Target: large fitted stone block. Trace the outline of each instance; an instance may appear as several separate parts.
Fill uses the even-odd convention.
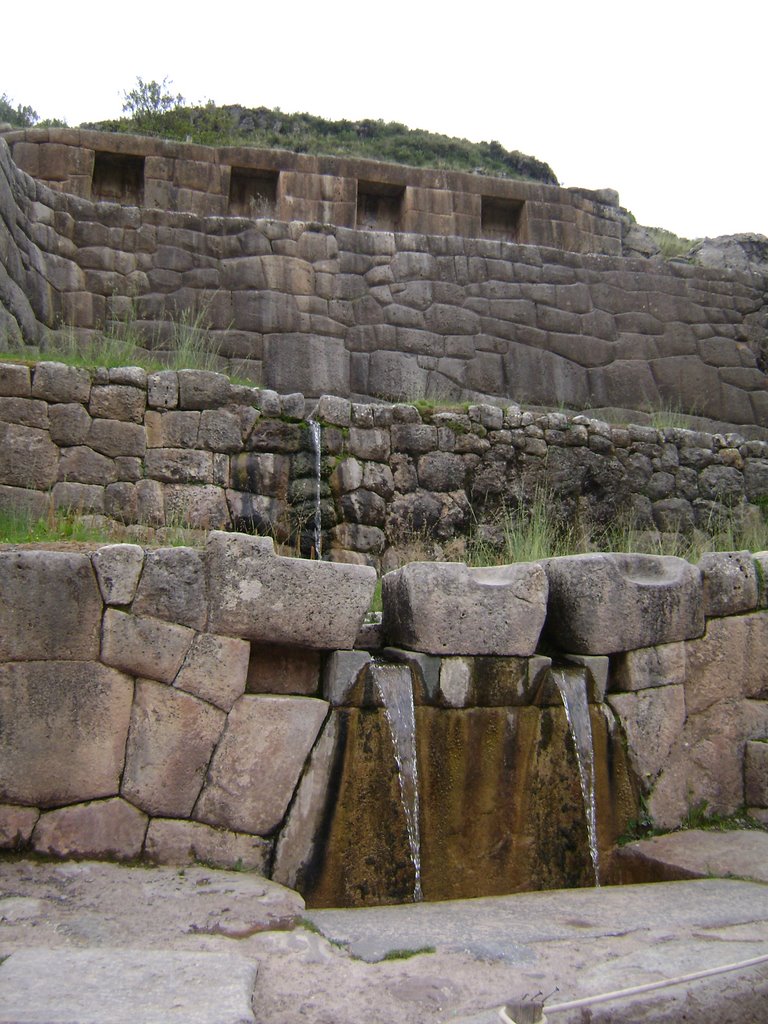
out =
[[[133,605],[134,614],[159,618],[200,630],[205,627],[207,615],[204,562],[200,551],[184,547],[170,547],[147,552],[144,568]]]
[[[185,817],[189,815],[200,792],[209,762],[225,721],[224,712],[184,692],[150,680],[137,681],[126,753],[126,761],[121,790],[123,796],[153,816]]]
[[[748,741],[745,746],[745,801],[748,806],[768,807],[768,741]]]
[[[29,662],[0,665],[0,734],[2,738],[2,756],[0,760],[0,800],[46,807],[116,795],[120,782],[133,693],[133,681],[123,674],[93,662],[79,661]]]
[[[249,666],[250,644],[243,640],[206,633],[201,633],[196,636],[174,683],[175,687],[200,698],[226,711],[230,710],[233,703],[245,690]]]
[[[262,873],[266,870],[271,844],[262,838],[209,826],[199,822],[157,818],[152,820],[147,831],[145,850],[146,856],[155,863],[186,865],[201,862],[221,868],[240,869]]]
[[[132,615],[113,609],[107,609],[104,618],[101,661],[134,675],[152,678],[165,683],[172,682],[180,668],[192,642],[194,632],[190,628],[152,618]]]
[[[59,462],[59,449],[52,443],[46,430],[14,424],[0,422],[0,482],[7,485],[42,490],[48,489],[56,482]]]
[[[140,546],[131,544],[114,544],[101,547],[91,556],[104,602],[109,605],[127,605],[133,600],[144,563],[144,551]]]
[[[698,569],[682,559],[669,556],[596,553],[547,559],[543,563],[549,582],[546,633],[551,642],[566,651],[585,654],[605,654],[668,643],[700,636],[704,630],[701,574]]]
[[[755,564],[749,551],[734,551],[732,552],[707,552],[700,558],[699,567],[702,573],[704,598],[704,612],[706,616],[722,616],[733,615],[754,610],[758,603],[758,578]]]
[[[244,832],[266,835],[280,824],[328,708],[327,702],[313,698],[280,696],[268,697],[244,695],[234,706],[229,715],[224,733],[213,758],[205,785],[194,812],[196,819]]]
[[[272,539],[214,531],[209,536],[206,550],[210,608],[209,627],[213,632],[274,644],[289,644],[320,649],[348,649],[352,647],[372,598],[376,580],[375,570],[370,567],[275,556]]]
[[[102,602],[95,576],[87,555],[67,552],[13,550],[0,553],[0,660],[44,659],[85,660],[98,657]]]
[[[137,858],[141,852],[147,826],[147,815],[119,797],[56,809],[43,814],[37,823],[32,836],[33,849],[38,853],[61,857],[86,857],[90,858],[107,857],[111,859],[125,860]]]
[[[410,564],[383,577],[383,631],[389,643],[432,654],[482,654],[527,656],[534,652],[544,623],[547,600],[547,579],[540,563],[519,563],[514,565],[472,569],[461,563],[423,563]]]

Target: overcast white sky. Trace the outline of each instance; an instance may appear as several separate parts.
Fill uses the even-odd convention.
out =
[[[762,0],[675,0],[548,2],[465,3],[389,0],[385,3],[232,0],[221,4],[132,0],[125,3],[40,1],[34,5],[13,4],[3,12],[0,90],[45,117],[63,117],[71,124],[120,115],[123,93],[140,77],[161,81],[166,75],[187,99],[306,111],[330,118],[379,118],[474,140],[495,140],[548,162],[563,185],[591,188],[611,187],[642,224],[662,226],[687,237],[754,231],[768,234],[768,190],[765,186],[768,7]]]

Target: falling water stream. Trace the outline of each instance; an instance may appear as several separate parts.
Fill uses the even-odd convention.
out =
[[[318,559],[322,558],[322,521],[321,498],[321,425],[310,416],[308,422],[314,460],[315,482],[315,501],[313,535],[313,541],[314,557]]]
[[[551,672],[561,695],[570,731],[574,742],[579,770],[579,780],[586,814],[590,855],[592,861],[595,885],[600,886],[599,853],[597,838],[594,751],[588,700],[586,679],[583,670],[569,670],[552,668]]]
[[[406,666],[377,664],[374,669],[374,678],[380,694],[392,736],[402,801],[405,815],[409,845],[415,874],[413,896],[414,902],[422,901],[420,836],[419,825],[419,794],[416,749],[416,737],[415,714],[411,673]]]

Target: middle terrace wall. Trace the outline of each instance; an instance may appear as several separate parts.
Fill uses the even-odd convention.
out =
[[[0,363],[0,506],[44,517],[51,505],[74,513],[102,515],[132,528],[188,525],[194,528],[245,529],[291,543],[305,554],[320,546],[324,558],[389,568],[414,557],[462,556],[461,542],[472,532],[491,545],[502,542],[505,514],[530,505],[537,493],[547,504],[548,516],[587,528],[621,524],[664,532],[712,528],[729,518],[762,520],[768,495],[768,443],[741,436],[639,426],[618,427],[587,417],[478,405],[465,410],[420,412],[415,406],[359,404],[331,396],[308,402],[300,392],[288,395],[233,385],[223,375],[190,370],[149,373],[135,367],[90,371],[44,361],[34,365]],[[320,428],[318,453],[306,415],[311,411]],[[318,511],[321,529],[319,546],[314,532]]]

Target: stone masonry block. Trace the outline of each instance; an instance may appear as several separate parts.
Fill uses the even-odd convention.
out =
[[[0,366],[0,396],[27,398],[31,393],[31,378],[29,366],[3,362]]]
[[[179,404],[182,409],[211,409],[224,405],[229,400],[230,384],[228,378],[223,374],[210,371],[184,369],[178,371],[179,397]]]
[[[21,660],[85,660],[98,658],[102,602],[95,576],[87,555],[71,552],[17,550],[0,552],[0,659],[12,661]]]
[[[734,615],[755,610],[758,604],[758,579],[755,565],[750,551],[736,552],[708,552],[702,555],[698,564],[702,574],[704,597],[704,613],[706,617]]]
[[[174,682],[175,687],[202,699],[228,712],[235,701],[245,692],[251,646],[247,641],[208,633],[200,633],[195,637],[183,664]]]
[[[88,408],[91,416],[135,423],[142,423],[147,401],[146,392],[138,388],[125,385],[111,384],[102,386],[92,386]]]
[[[612,658],[610,685],[611,690],[628,692],[673,685],[684,684],[686,676],[686,644],[679,642],[632,650],[617,654]]]
[[[8,804],[0,804],[0,850],[16,850],[25,847],[29,841],[40,814],[39,809]]]
[[[192,629],[156,619],[131,615],[114,609],[107,609],[104,616],[101,660],[132,675],[146,677],[170,684],[174,680],[189,650],[194,634]]]
[[[147,400],[149,408],[165,410],[178,408],[179,403],[179,385],[177,371],[166,370],[151,374],[147,378]]]
[[[90,432],[91,418],[84,406],[79,403],[63,403],[50,406],[49,411],[50,436],[52,441],[60,447],[82,445]]]
[[[654,688],[635,692],[609,695],[607,700],[621,723],[626,739],[629,758],[644,793],[648,793],[656,779],[666,766],[671,752],[683,729],[686,718],[686,705],[683,685],[671,685],[663,688]]]
[[[304,697],[244,695],[234,706],[229,715],[223,737],[215,752],[203,791],[195,809],[195,817],[209,824],[223,826],[237,831],[266,835],[280,825],[301,773],[327,712],[328,705],[325,701]]]
[[[535,651],[544,621],[547,602],[547,578],[539,563],[519,563],[514,565],[472,569],[461,563],[412,563],[383,577],[383,632],[390,644],[433,654],[479,654],[528,656]]]
[[[32,397],[43,399],[50,402],[72,402],[87,403],[91,388],[91,377],[87,370],[59,363],[42,361],[38,363],[34,369],[32,387]]]
[[[138,583],[144,563],[144,551],[139,545],[123,544],[114,544],[100,547],[91,557],[104,603],[108,605],[127,605],[133,601]]]
[[[46,807],[117,795],[121,775],[133,693],[133,681],[125,675],[91,661],[31,661],[0,665],[0,733],[3,739],[0,761],[0,800]]]
[[[0,422],[0,483],[11,486],[42,490],[46,490],[56,483],[59,459],[59,450],[52,442],[47,430],[20,425]]]
[[[209,536],[206,550],[210,607],[209,628],[214,632],[267,643],[288,644],[319,649],[351,649],[373,596],[377,573],[370,567],[313,561],[275,556],[272,539],[214,531]]]
[[[597,553],[548,559],[543,563],[549,582],[546,635],[560,649],[579,654],[607,654],[687,639],[702,635],[704,628],[701,574],[698,569],[682,559],[669,556]]]
[[[107,858],[111,860],[131,860],[140,856],[147,827],[147,816],[129,803],[119,798],[97,801],[65,807],[42,814],[32,836],[32,845],[36,853],[57,857],[96,858]]]
[[[172,819],[155,818],[150,823],[146,836],[145,853],[150,860],[159,864],[187,865],[200,862],[220,868],[239,869],[263,874],[267,869],[271,843],[258,837],[213,827],[197,822]]]
[[[214,748],[221,734],[226,717],[223,711],[184,692],[150,680],[137,680],[126,752],[125,769],[121,786],[121,795],[152,816],[188,817],[199,795]]]
[[[204,629],[207,618],[207,604],[205,586],[205,569],[203,555],[199,550],[183,547],[169,547],[151,551],[146,554],[143,572],[138,587],[132,609],[135,615],[147,616],[181,624],[199,630]]]
[[[768,699],[768,612],[757,612],[740,616],[717,618],[708,620],[704,636],[686,643],[686,702],[689,714],[702,712],[718,702],[726,700],[736,702],[745,697],[759,701]]]
[[[748,741],[745,746],[745,802],[748,806],[768,808],[768,741]]]

